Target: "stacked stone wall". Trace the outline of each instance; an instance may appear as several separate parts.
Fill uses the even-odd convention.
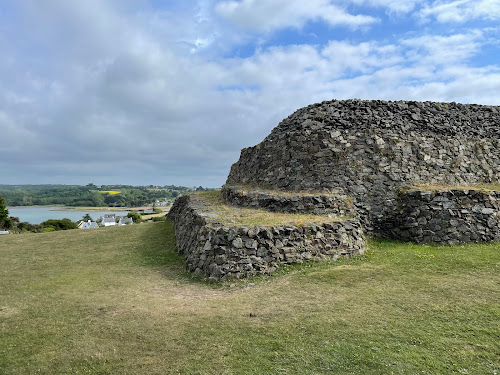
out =
[[[414,185],[448,185],[499,184],[500,177],[500,107],[449,103],[345,100],[325,102],[302,108],[284,120],[258,145],[242,150],[239,161],[233,165],[222,193],[226,202],[238,206],[265,209],[270,211],[292,213],[309,213],[325,216],[325,222],[318,224],[244,227],[224,224],[195,196],[184,196],[176,200],[167,217],[174,220],[178,251],[185,256],[187,269],[212,281],[269,273],[282,263],[302,262],[313,259],[330,259],[363,253],[365,246],[363,232],[375,233],[406,241],[448,243],[500,241],[500,192],[464,189],[423,191],[417,190],[404,191],[406,187]],[[329,219],[329,215],[347,215],[361,219],[333,221]],[[269,189],[288,193],[269,193]],[[242,186],[254,186],[248,192]]]
[[[437,190],[433,191],[411,190],[398,194],[398,208],[392,217],[387,219],[388,231],[392,237],[408,241],[430,243],[444,243],[452,245],[457,243],[478,242],[500,241],[500,191],[484,191],[455,189],[453,190]]]
[[[192,195],[177,198],[167,217],[174,221],[177,247],[180,254],[184,255],[187,269],[198,276],[213,281],[247,277],[258,274],[267,274],[273,272],[280,264],[299,263],[311,260],[335,260],[339,257],[362,254],[365,248],[365,241],[360,222],[356,220],[332,221],[325,217],[325,222],[317,225],[312,223],[302,225],[264,226],[245,227],[237,226],[229,226],[217,221],[200,199]]]
[[[221,188],[221,193],[224,200],[234,205],[243,207],[260,208],[273,212],[302,213],[318,215],[323,215],[346,216],[355,217],[356,215],[352,199],[345,195],[309,194],[288,194],[277,192],[271,192],[256,188],[251,188],[247,189],[236,186],[230,186],[226,185]]]
[[[500,107],[449,103],[419,102],[398,102],[348,100],[318,103],[299,110],[281,122],[263,142],[256,146],[243,149],[239,161],[233,165],[227,180],[226,185],[251,184],[293,191],[314,191],[345,194],[351,196],[369,231],[381,231],[387,215],[397,208],[396,193],[403,186],[418,184],[464,185],[500,181]]]

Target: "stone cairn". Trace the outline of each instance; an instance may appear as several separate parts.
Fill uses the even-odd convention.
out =
[[[301,263],[312,260],[336,260],[340,257],[363,254],[366,245],[361,223],[358,219],[337,215],[341,213],[354,213],[352,203],[348,200],[344,201],[339,197],[332,197],[328,195],[306,196],[278,194],[256,190],[246,195],[241,188],[225,187],[222,191],[222,196],[238,202],[246,209],[286,213],[315,213],[323,219],[314,222],[285,222],[275,225],[260,225],[248,226],[232,224],[219,215],[215,214],[216,209],[205,201],[202,194],[187,195],[177,198],[168,215],[175,223],[175,232],[178,251],[186,257],[186,268],[200,277],[213,281],[247,277],[258,274],[270,274],[281,264]],[[314,202],[322,207],[315,207]]]
[[[227,204],[277,212],[353,217],[345,227],[311,226],[304,234],[304,228],[273,230],[269,228],[250,229],[224,227],[223,222],[215,225],[192,197],[177,200],[169,217],[175,220],[178,248],[186,256],[188,268],[205,277],[220,279],[268,272],[281,263],[358,254],[364,250],[363,232],[407,241],[444,243],[449,244],[500,240],[500,134],[500,107],[451,103],[396,101],[333,100],[316,104],[300,109],[285,119],[258,145],[243,149],[239,161],[233,165],[221,194]],[[334,234],[338,229],[350,239],[343,242]],[[303,232],[303,239],[298,240],[295,230]],[[319,238],[312,236],[311,232],[320,233]],[[303,243],[313,237],[316,241]]]

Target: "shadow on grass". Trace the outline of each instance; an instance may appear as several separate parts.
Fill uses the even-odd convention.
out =
[[[334,269],[340,266],[365,267],[368,263],[372,266],[405,273],[422,272],[446,273],[455,272],[467,272],[481,268],[486,268],[498,259],[495,250],[499,249],[500,243],[486,244],[471,244],[452,246],[429,244],[414,244],[380,238],[372,238],[368,240],[368,251],[363,255],[332,261],[307,262],[303,264],[295,264],[283,265],[270,275],[257,275],[248,279],[223,281],[219,283],[209,283],[204,279],[195,277],[193,273],[186,271],[184,257],[178,254],[176,248],[174,226],[171,221],[143,224],[139,232],[138,245],[135,252],[136,260],[140,265],[158,269],[165,277],[179,282],[209,286],[215,289],[239,288],[244,287],[249,283],[257,283],[268,282],[287,275],[296,274],[306,277],[312,272],[322,271]]]
[[[137,249],[140,264],[148,267],[159,268],[163,271],[166,277],[175,279],[179,281],[202,285],[208,285],[214,289],[243,288],[250,284],[268,282],[287,275],[299,273],[307,275],[310,271],[338,266],[347,264],[356,265],[360,263],[365,263],[368,259],[366,255],[357,256],[348,258],[342,258],[336,261],[313,261],[302,264],[283,264],[271,274],[259,275],[255,275],[249,278],[224,280],[216,283],[211,283],[204,279],[195,276],[185,269],[185,258],[177,253],[175,237],[174,223],[170,221],[163,222],[142,224],[143,226],[140,232],[140,245]]]
[[[142,224],[140,239],[140,245],[137,249],[140,257],[139,264],[149,267],[158,268],[169,278],[173,278],[183,282],[205,283],[204,281],[194,278],[185,268],[185,261],[183,256],[178,254],[175,241],[175,235],[174,226],[171,221]]]

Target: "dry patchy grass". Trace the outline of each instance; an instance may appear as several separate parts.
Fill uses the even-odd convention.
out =
[[[350,217],[341,217],[306,214],[295,214],[275,212],[271,212],[263,209],[245,208],[234,206],[229,204],[222,199],[219,189],[214,191],[194,193],[192,197],[204,205],[208,214],[213,215],[213,219],[228,225],[241,226],[253,226],[260,225],[264,226],[283,225],[305,225],[309,223],[319,224],[329,222],[336,222],[348,219]]]
[[[260,186],[245,184],[238,184],[236,185],[230,185],[236,187],[244,192],[248,192],[252,191],[261,192],[273,195],[279,195],[288,197],[297,196],[316,196],[321,195],[325,196],[338,197],[340,194],[334,194],[326,192],[314,191],[290,191],[269,187]]]
[[[172,224],[168,222],[87,230],[0,237],[0,374],[13,374],[331,374],[493,374],[500,370],[500,298],[498,272],[500,268],[500,244],[449,247],[417,245],[371,240],[368,255],[332,263],[314,263],[289,267],[273,276],[215,286],[191,279],[184,271],[184,262],[175,252]]]
[[[431,191],[442,190],[446,191],[451,190],[473,190],[486,192],[495,191],[500,191],[500,183],[491,183],[487,184],[482,184],[460,185],[422,185],[418,184],[408,187],[408,189],[415,189],[427,191]]]

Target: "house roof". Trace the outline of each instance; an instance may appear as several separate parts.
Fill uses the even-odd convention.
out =
[[[133,222],[132,218],[125,217],[121,217],[118,224],[121,225],[125,225],[127,223],[133,223]]]
[[[92,229],[99,228],[99,227],[96,222],[92,222],[88,221],[90,222],[84,222],[82,226],[81,225],[81,229]]]

